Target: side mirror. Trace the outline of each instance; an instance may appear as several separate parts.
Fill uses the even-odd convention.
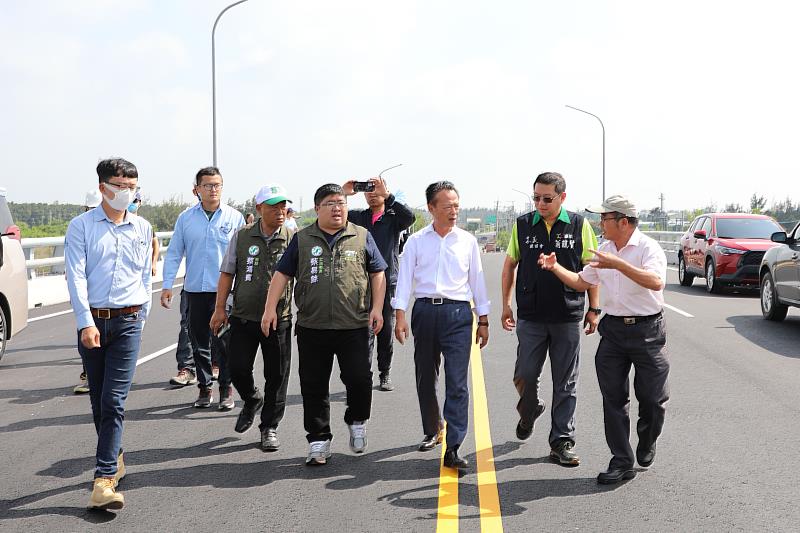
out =
[[[787,233],[782,231],[780,232],[776,232],[771,235],[771,241],[778,243],[787,243],[788,238],[787,237]]]
[[[699,230],[694,232],[694,234],[693,234],[695,238],[700,239],[706,240],[707,239],[707,235],[706,230]]]

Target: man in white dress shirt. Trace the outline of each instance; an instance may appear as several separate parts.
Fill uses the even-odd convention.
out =
[[[669,398],[668,377],[670,365],[665,347],[666,341],[665,323],[662,311],[664,300],[663,293],[666,277],[666,256],[658,243],[638,230],[637,208],[626,197],[617,195],[606,199],[601,206],[586,208],[591,212],[599,213],[605,241],[595,253],[595,259],[577,275],[557,263],[555,254],[541,255],[539,261],[543,269],[552,270],[562,282],[579,291],[601,284],[605,313],[597,330],[602,337],[595,358],[598,380],[603,399],[605,434],[612,456],[608,469],[597,476],[600,484],[612,484],[635,477],[633,450],[630,445],[629,392],[629,374],[632,365],[635,369],[634,388],[639,405],[639,418],[637,424],[638,442],[635,459],[645,469],[653,463],[656,451],[656,441],[662,431],[665,415],[665,405]]]
[[[466,469],[469,463],[458,455],[458,450],[466,435],[468,425],[469,395],[467,380],[471,349],[473,315],[470,303],[474,301],[478,323],[475,341],[482,348],[488,343],[488,315],[490,309],[477,242],[474,236],[456,226],[459,208],[459,194],[450,181],[439,181],[428,186],[425,197],[434,222],[408,238],[400,261],[396,293],[393,303],[396,314],[395,336],[402,345],[409,335],[406,311],[413,291],[415,301],[411,321],[411,330],[414,336],[414,354],[417,389],[424,435],[419,451],[431,450],[442,441],[443,420],[437,397],[439,368],[443,355],[446,381],[446,398],[443,413],[447,426],[444,465],[451,468]]]

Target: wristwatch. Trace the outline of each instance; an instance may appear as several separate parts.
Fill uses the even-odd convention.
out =
[[[600,315],[602,311],[602,309],[600,308],[596,308],[590,307],[589,306],[588,311],[595,313],[596,315]]]

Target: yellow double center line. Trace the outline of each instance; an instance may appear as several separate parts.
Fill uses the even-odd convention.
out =
[[[481,528],[481,532],[502,532],[503,530],[493,453],[481,352],[478,344],[473,344],[470,357],[471,365],[474,429],[476,446],[476,461]],[[458,474],[455,469],[447,468],[441,464],[438,498],[437,533],[453,533],[458,531],[459,517]],[[446,447],[442,445],[442,459]]]

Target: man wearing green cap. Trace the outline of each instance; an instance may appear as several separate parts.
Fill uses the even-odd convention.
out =
[[[283,187],[279,185],[269,185],[261,188],[256,196],[257,219],[241,228],[232,237],[221,265],[215,309],[210,325],[216,335],[225,324],[230,324],[229,368],[233,384],[245,403],[235,425],[235,432],[243,433],[251,427],[256,413],[261,409],[261,446],[264,451],[277,451],[280,445],[277,435],[277,427],[284,414],[291,356],[291,330],[292,282],[286,287],[278,305],[278,323],[275,333],[267,337],[261,330],[260,324],[268,290],[276,265],[283,255],[290,241],[291,233],[284,224],[289,200]],[[263,396],[254,384],[253,371],[255,358],[259,345],[262,353],[265,383]],[[233,286],[233,308],[229,319],[226,313],[226,303]]]

